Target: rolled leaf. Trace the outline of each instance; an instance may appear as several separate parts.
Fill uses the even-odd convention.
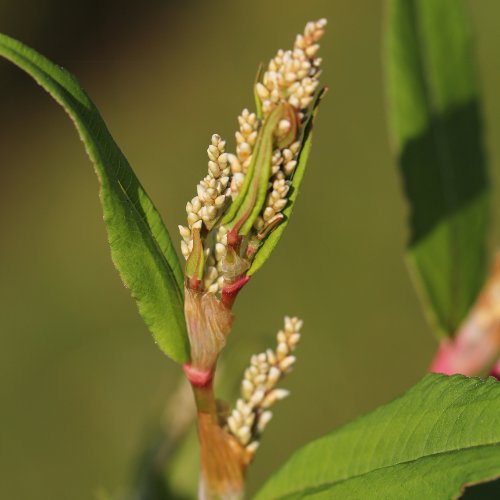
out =
[[[308,161],[312,143],[312,132],[318,109],[319,104],[326,91],[324,87],[318,94],[312,108],[309,118],[304,127],[301,148],[296,167],[291,181],[292,185],[291,193],[288,199],[288,203],[282,212],[284,219],[277,228],[273,230],[263,243],[257,252],[247,275],[250,276],[260,269],[267,260],[278,243],[282,236],[284,231],[287,226],[295,204]]]
[[[96,107],[79,84],[75,77],[65,70],[57,66],[32,49],[5,35],[0,34],[0,55],[13,63],[26,72],[52,96],[65,110],[75,125],[89,157],[93,163],[100,183],[100,197],[113,261],[125,285],[129,288],[138,305],[139,310],[160,348],[176,362],[186,362],[189,358],[189,347],[183,310],[183,273],[168,233],[160,216],[123,154],[113,139]]]
[[[251,161],[242,186],[239,193],[222,221],[223,225],[230,230],[235,229],[239,234],[246,235],[252,226],[263,206],[267,193],[271,168],[273,148],[273,143],[275,131],[284,109],[284,105],[277,106],[264,123],[259,131]]]

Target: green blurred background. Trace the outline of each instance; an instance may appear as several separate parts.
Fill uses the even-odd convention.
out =
[[[296,369],[284,384],[293,395],[277,406],[248,479],[251,492],[298,447],[401,393],[424,374],[437,345],[424,319],[404,263],[407,209],[388,144],[383,87],[382,56],[383,1],[367,0],[256,1],[252,2],[151,0],[140,4],[106,0],[0,0],[0,30],[25,42],[76,74],[100,109],[113,133],[177,239],[176,225],[185,221],[184,207],[206,169],[206,149],[211,133],[218,132],[232,144],[237,115],[244,106],[253,106],[252,84],[259,61],[267,61],[279,47],[288,48],[306,21],[327,16],[330,24],[320,52],[324,60],[323,80],[331,89],[321,108],[310,166],[293,220],[277,251],[240,297],[236,308],[237,318],[225,355],[226,373],[236,386],[249,355],[272,344],[284,314],[300,315],[306,321]],[[166,400],[179,383],[180,370],[157,349],[111,264],[97,192],[97,182],[76,133],[65,115],[31,80],[5,61],[0,61],[0,499],[88,500],[102,487],[120,497],[130,484],[137,461],[161,419]],[[487,141],[493,181],[500,176],[500,98],[500,2],[493,0],[470,1],[468,5],[476,36],[476,50],[487,124]],[[498,247],[499,233],[494,220],[491,247]],[[197,478],[188,476],[183,483],[195,485]],[[500,205],[495,189],[494,209]]]

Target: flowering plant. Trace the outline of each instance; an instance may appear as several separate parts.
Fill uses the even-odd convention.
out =
[[[255,457],[262,433],[272,417],[270,407],[289,393],[276,385],[295,366],[295,351],[301,335],[302,320],[286,316],[283,329],[278,332],[276,348],[252,356],[243,378],[240,396],[232,409],[214,398],[214,377],[218,360],[234,321],[232,307],[240,291],[269,258],[290,219],[309,156],[315,117],[324,92],[319,83],[321,60],[317,54],[327,21],[308,22],[302,35],[297,35],[292,50],[280,51],[258,75],[254,88],[256,112],[245,109],[239,115],[235,154],[230,152],[225,141],[214,133],[208,148],[208,173],[196,187],[196,195],[186,204],[187,224],[179,226],[184,264],[180,261],[160,215],[107,128],[96,107],[73,76],[23,44],[7,36],[0,34],[0,54],[33,77],[66,111],[77,128],[100,182],[100,196],[113,260],[125,285],[130,289],[141,314],[162,351],[181,365],[194,393],[201,458],[199,497],[205,499],[238,499],[244,495],[246,470]],[[500,476],[500,390],[497,380],[430,374],[402,397],[303,448],[266,484],[257,497],[261,499],[318,497],[323,498],[451,498],[460,494],[464,486]],[[398,39],[394,77],[411,75],[401,70],[415,50],[415,10],[409,2],[393,0],[391,6]],[[462,22],[436,3],[428,4],[423,17],[432,27],[442,23],[451,32]],[[421,248],[416,249],[415,260],[423,277],[427,271],[428,254],[419,262]],[[422,90],[410,77],[411,86],[395,86],[397,97],[406,96],[402,90]],[[414,107],[413,99],[401,98],[401,109]],[[434,283],[427,282],[431,297]],[[401,63],[400,54],[410,55]],[[396,123],[403,122],[398,110]]]

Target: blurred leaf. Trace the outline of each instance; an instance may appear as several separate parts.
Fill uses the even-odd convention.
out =
[[[489,188],[485,155],[483,150],[479,95],[475,80],[470,31],[461,0],[388,0],[386,65],[390,122],[394,145],[410,207],[410,239],[408,253],[410,268],[432,324],[440,335],[453,335],[476,298],[483,283],[487,262],[485,247],[489,215]]]
[[[162,433],[158,438],[154,444],[149,447],[140,458],[140,462],[139,467],[136,473],[134,488],[133,492],[127,497],[131,500],[185,500],[188,498],[173,491],[165,474],[166,465],[171,458],[171,454],[176,452],[175,448],[180,444],[176,443],[172,444],[168,433]]]
[[[457,375],[452,377],[430,373],[403,396],[330,434],[307,445],[296,453],[292,457],[264,487],[258,495],[257,499],[300,498],[305,497],[355,499],[419,499],[448,500],[460,494],[463,486],[500,477],[500,383],[492,378],[485,380]]]
[[[74,123],[85,146],[87,153],[94,165],[101,186],[100,195],[113,261],[119,272],[123,281],[137,301],[140,313],[151,330],[157,343],[164,352],[178,362],[185,362],[190,358],[183,309],[183,274],[176,254],[167,231],[159,214],[135,175],[127,160],[113,139],[96,107],[80,86],[74,76],[23,44],[0,33],[0,54],[26,72],[44,88],[66,111]]]
[[[113,496],[106,490],[104,488],[100,488],[96,491],[95,495],[95,499],[98,500],[113,500]]]
[[[196,432],[196,426],[192,425],[196,418],[196,411],[191,388],[186,378],[182,377],[176,390],[168,398],[159,427],[149,437],[145,443],[135,471],[132,490],[127,497],[131,500],[165,500],[169,499],[184,500],[188,498],[193,498],[197,495],[187,495],[179,486],[176,475],[172,473],[180,455],[185,448],[188,441],[191,445],[191,432],[194,431],[194,448],[198,451],[198,442]],[[190,484],[194,486],[195,493],[197,482],[192,480],[199,475],[199,461],[190,456],[190,460],[184,467],[183,472],[190,471]]]
[[[291,193],[288,199],[288,204],[281,213],[286,217],[283,221],[264,241],[257,253],[247,274],[249,276],[255,273],[267,260],[278,243],[282,236],[284,231],[287,226],[295,204],[308,161],[312,143],[312,131],[317,114],[319,104],[325,93],[326,89],[322,89],[318,94],[312,108],[311,114],[304,128],[301,150],[293,176],[291,181],[292,185]]]

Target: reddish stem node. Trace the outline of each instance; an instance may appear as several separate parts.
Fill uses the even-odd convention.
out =
[[[189,362],[183,365],[184,372],[188,380],[193,387],[203,388],[211,385],[213,378],[213,371],[211,370],[204,371],[193,367]]]
[[[251,278],[248,276],[243,276],[238,278],[235,282],[223,288],[221,295],[221,299],[224,305],[231,308],[239,292],[243,287]]]

